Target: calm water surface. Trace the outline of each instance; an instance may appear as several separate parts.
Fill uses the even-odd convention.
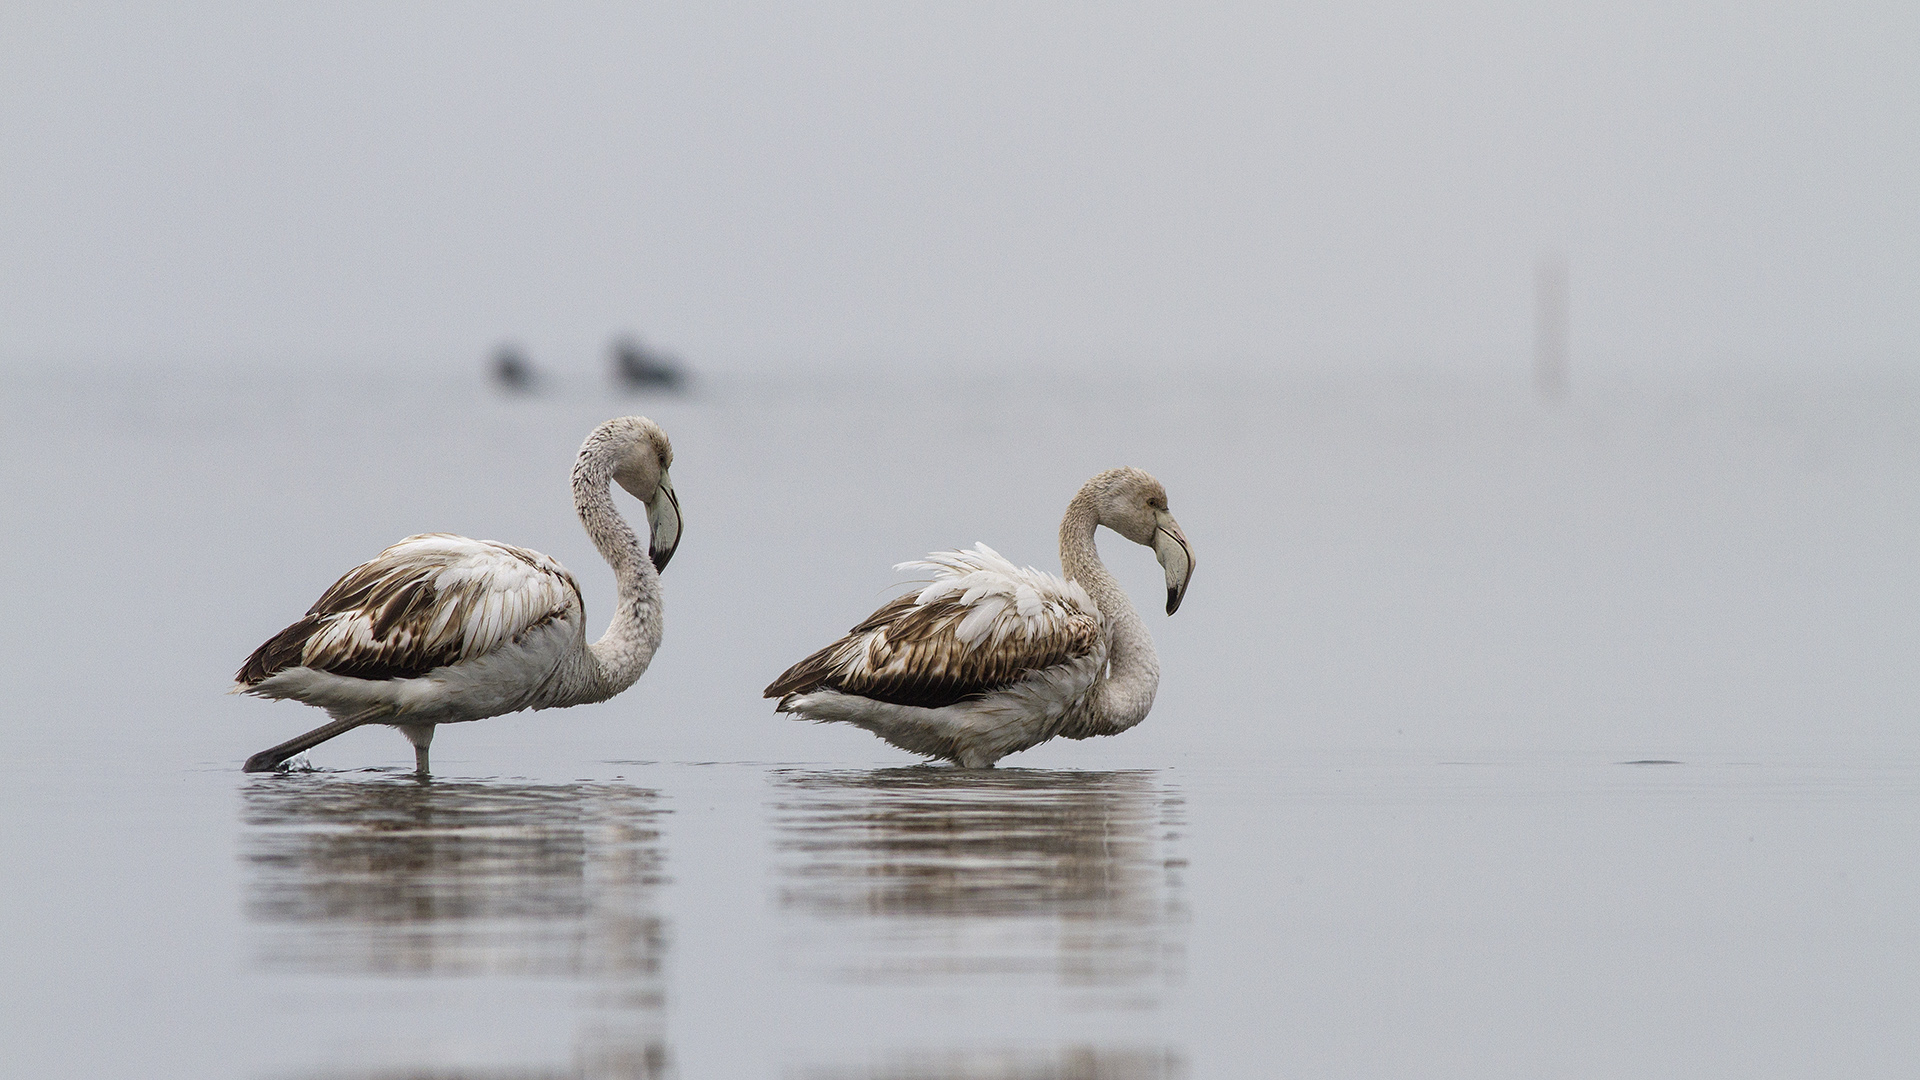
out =
[[[1284,1076],[1906,1076],[1920,1056],[1920,698],[1908,658],[1920,627],[1920,394],[1900,385],[1699,386],[1589,394],[1554,409],[1482,384],[1369,380],[1080,387],[991,382],[712,383],[690,398],[621,401],[584,385],[532,399],[500,399],[460,379],[92,375],[24,379],[7,389],[0,537],[19,558],[0,635],[7,773],[0,787],[0,1041],[19,1076],[399,1079],[464,1077],[1137,1078]],[[586,429],[627,410],[652,414],[673,435],[688,534],[666,578],[668,641],[641,685],[608,705],[450,727],[435,743],[436,778],[414,780],[404,738],[364,729],[314,751],[307,772],[243,776],[244,757],[315,722],[307,710],[221,696],[236,664],[344,570],[406,533],[436,528],[523,543],[556,555],[583,579],[590,622],[605,618],[613,586],[569,513],[565,470]],[[1152,717],[1124,737],[1036,748],[985,774],[926,767],[860,733],[776,718],[759,687],[888,596],[893,561],[984,539],[1015,560],[1049,567],[1059,510],[1086,475],[1125,462],[1163,478],[1202,567],[1177,618],[1150,617],[1167,676]],[[1150,553],[1109,542],[1106,557],[1151,613],[1159,581]]]

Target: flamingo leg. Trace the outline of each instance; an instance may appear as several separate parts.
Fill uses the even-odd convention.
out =
[[[336,720],[251,756],[243,766],[243,771],[248,773],[269,772],[276,770],[286,759],[361,725],[367,721],[359,717],[348,717]]]
[[[435,725],[427,724],[418,725],[397,725],[399,729],[414,745],[416,756],[416,771],[418,776],[423,777],[430,775],[429,764],[429,748],[435,732]]]

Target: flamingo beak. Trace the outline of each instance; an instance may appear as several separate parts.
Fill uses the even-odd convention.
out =
[[[1177,523],[1167,511],[1161,511],[1156,514],[1156,525],[1152,545],[1157,558],[1163,567],[1167,588],[1167,614],[1172,615],[1178,610],[1187,589],[1194,562],[1189,545]]]
[[[678,501],[667,474],[663,472],[654,498],[645,504],[650,533],[649,555],[657,571],[663,571],[679,544],[682,530],[682,520]]]

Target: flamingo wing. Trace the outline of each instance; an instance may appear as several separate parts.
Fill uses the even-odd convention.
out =
[[[1034,672],[1083,658],[1103,646],[1101,614],[1082,587],[1032,568],[1019,569],[982,543],[971,550],[934,553],[925,560],[900,564],[896,569],[932,570],[934,577],[925,588],[888,602],[839,640],[794,665],[765,690],[765,696],[781,698],[781,712],[794,696],[824,688],[899,705],[939,708],[1010,686]]]
[[[406,538],[343,576],[295,623],[261,645],[235,676],[239,688],[252,687],[279,671],[300,666],[369,681],[423,676],[436,668],[482,656],[534,628],[558,620],[583,621],[583,605],[576,581],[557,561],[528,549],[447,534],[424,534]]]

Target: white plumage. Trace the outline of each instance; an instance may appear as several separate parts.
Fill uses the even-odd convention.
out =
[[[537,623],[557,619],[579,620],[582,606],[577,581],[558,562],[540,553],[504,544],[438,533],[412,536],[388,548],[343,579],[342,584],[361,586],[366,594],[405,596],[414,589],[425,602],[389,605],[387,626],[381,627],[381,612],[364,603],[324,617],[306,642],[308,654],[330,658],[329,671],[354,662],[376,663],[393,656],[436,655],[451,663],[476,658],[514,640]]]
[[[1146,716],[1157,688],[1159,669],[1144,625],[1099,559],[1092,534],[1099,524],[1156,549],[1167,575],[1169,615],[1178,607],[1192,569],[1192,556],[1157,480],[1136,469],[1116,469],[1091,479],[1071,503],[1060,530],[1064,579],[1013,564],[982,543],[967,551],[940,552],[895,568],[932,572],[930,583],[885,605],[838,641],[795,665],[765,690],[780,701],[777,710],[819,722],[846,722],[867,729],[896,746],[970,767],[989,767],[1001,757],[1057,736],[1083,738],[1125,730]]]
[[[984,646],[996,650],[1015,648],[1017,643],[1049,640],[1064,632],[1078,620],[1097,625],[1100,611],[1082,586],[1032,568],[1019,568],[982,542],[971,550],[931,553],[927,558],[895,565],[896,572],[923,570],[933,573],[934,579],[915,596],[915,604],[922,607],[957,595],[957,604],[968,612],[953,631],[956,638],[971,650]]]
[[[672,456],[665,434],[646,418],[626,417],[605,423],[586,439],[572,473],[576,509],[588,533],[616,573],[620,603],[606,635],[590,646],[585,639],[584,607],[577,581],[556,560],[525,548],[440,533],[410,536],[343,576],[295,623],[256,649],[236,676],[235,692],[297,700],[326,709],[334,721],[248,759],[246,771],[271,771],[287,758],[364,723],[396,725],[415,744],[417,770],[427,773],[429,748],[436,725],[603,700],[627,688],[644,672],[662,636],[658,572],[672,555],[682,527],[668,474]],[[614,507],[607,489],[615,481],[646,504],[651,545],[646,551]]]

